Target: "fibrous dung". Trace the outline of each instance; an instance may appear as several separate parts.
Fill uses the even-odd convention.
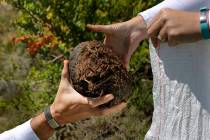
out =
[[[131,93],[131,80],[129,75],[126,69],[123,65],[118,56],[113,53],[111,49],[104,47],[103,44],[97,41],[86,41],[88,42],[83,42],[76,46],[71,53],[70,58],[70,63],[69,67],[70,71],[70,80],[75,90],[84,96],[94,98],[102,96],[106,94],[114,94],[114,100],[104,105],[109,107],[119,103],[126,100]]]

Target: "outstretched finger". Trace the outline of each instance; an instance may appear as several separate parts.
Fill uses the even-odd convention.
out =
[[[126,103],[124,102],[123,102],[119,104],[114,106],[114,107],[104,109],[100,110],[97,110],[97,112],[95,112],[95,116],[108,115],[119,112],[126,107]]]
[[[111,34],[112,33],[112,29],[110,25],[94,25],[88,24],[87,27],[89,29],[92,31],[97,32],[102,32],[106,34]]]
[[[69,80],[69,61],[68,60],[64,60],[64,64],[61,76],[62,81],[63,80]]]
[[[106,103],[114,99],[114,96],[112,94],[108,94],[101,97],[93,98],[84,97],[86,98],[86,103],[92,107],[94,108],[101,105]]]

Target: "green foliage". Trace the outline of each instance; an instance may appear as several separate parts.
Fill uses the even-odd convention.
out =
[[[142,0],[81,0],[50,0],[52,1],[40,0],[35,1],[33,0],[6,0],[10,3],[15,7],[21,10],[21,16],[17,22],[17,23],[27,31],[31,33],[40,34],[45,33],[46,29],[50,31],[54,34],[61,40],[71,46],[75,46],[80,42],[85,40],[96,39],[102,39],[101,34],[94,34],[89,32],[85,30],[86,24],[91,23],[104,24],[108,24],[119,21],[124,21],[129,19],[137,15],[141,11],[155,4],[155,0],[146,1]]]
[[[8,45],[6,46],[2,46],[0,50],[1,55],[0,60],[0,72],[4,75],[1,75],[0,80],[0,110],[1,118],[4,118],[4,124],[0,119],[0,125],[2,122],[4,127],[0,127],[0,131],[2,131],[15,126],[25,121],[29,118],[33,116],[42,109],[53,101],[57,90],[60,77],[61,69],[61,65],[47,62],[47,61],[41,59],[34,63],[32,62],[36,60],[30,58],[23,49],[19,46],[12,46]]]
[[[133,55],[130,62],[130,69],[133,76],[133,94],[130,99],[129,102],[129,106],[134,106],[140,110],[143,110],[146,114],[150,114],[151,115],[153,109],[152,102],[152,95],[151,97],[152,87],[151,72],[149,56],[148,43],[145,41],[144,41],[141,46],[142,47],[139,47]]]
[[[75,46],[80,42],[88,40],[102,40],[104,36],[100,33],[93,33],[86,30],[86,24],[112,24],[110,23],[125,21],[135,16],[140,12],[156,4],[158,0],[49,0],[4,0],[17,9],[19,15],[15,22],[20,28],[17,34],[20,36],[24,35],[35,36],[40,36],[37,42],[35,38],[28,39],[34,43],[43,43],[39,41],[44,37],[41,35],[49,35],[53,37],[51,41],[41,46],[37,54],[31,58],[20,48],[28,48],[28,41],[17,44],[15,46],[5,45],[4,49],[0,49],[0,71],[1,75],[0,80],[5,81],[9,87],[15,87],[16,91],[11,98],[5,98],[6,93],[0,95],[0,112],[4,122],[0,120],[0,125],[3,124],[3,128],[0,127],[0,132],[23,122],[41,110],[53,101],[59,82],[62,65],[62,59],[69,57],[69,49]],[[151,89],[152,85],[151,71],[149,57],[148,44],[145,40],[132,57],[130,64],[130,70],[133,77],[133,95],[130,99],[126,112],[109,118],[99,119],[92,119],[88,120],[83,123],[73,124],[73,129],[66,136],[73,135],[79,139],[84,139],[83,134],[87,132],[87,139],[102,139],[104,133],[99,133],[109,129],[108,124],[113,123],[110,129],[114,131],[105,139],[142,139],[148,128],[151,118],[153,108],[152,103]],[[57,136],[62,135],[64,131],[58,131]],[[0,30],[3,21],[0,16]],[[18,82],[10,83],[18,78]],[[13,57],[18,55],[18,59]],[[115,130],[115,126],[120,129]],[[84,132],[79,132],[82,128]],[[10,93],[13,91],[6,91]]]

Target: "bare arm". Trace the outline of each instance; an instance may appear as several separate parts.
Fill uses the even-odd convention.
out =
[[[95,98],[90,98],[82,96],[82,95],[75,91],[69,82],[69,80],[68,61],[64,61],[64,67],[62,72],[61,81],[59,87],[58,92],[54,101],[50,108],[51,113],[53,118],[61,125],[74,122],[93,116],[97,116],[106,115],[119,111],[123,108],[125,107],[125,103],[122,103],[111,108],[101,109],[98,108],[98,106],[108,102],[114,98],[113,95],[109,94],[106,95],[101,97]],[[44,140],[47,139],[53,134],[54,130],[50,128],[44,115],[44,113],[41,113],[41,114],[37,116],[31,120],[31,126],[39,138]]]
[[[198,11],[200,7],[205,6],[206,6],[207,0],[165,0],[159,4],[143,12],[139,13],[139,15],[127,21],[115,24],[107,25],[88,25],[88,26],[92,31],[105,33],[105,37],[104,41],[105,47],[108,47],[112,49],[116,54],[116,55],[120,56],[122,61],[128,69],[130,59],[133,53],[136,49],[141,41],[148,37],[147,32],[147,25],[149,21],[153,19],[155,15],[157,15],[161,9],[166,8],[170,8],[179,10]]]
[[[64,61],[64,66],[58,91],[55,99],[53,103],[50,107],[50,111],[52,115],[56,122],[58,122],[61,126],[68,123],[72,123],[89,117],[94,116],[108,115],[119,111],[125,107],[127,103],[122,103],[115,106],[111,108],[99,109],[98,106],[108,102],[114,98],[112,94],[108,94],[104,96],[96,98],[90,98],[82,96],[82,95],[75,91],[69,82],[69,74],[68,67],[69,63],[68,61]],[[47,140],[53,134],[54,130],[55,129],[51,128],[46,119],[44,113],[42,113],[23,124],[18,126],[15,128],[0,134],[0,139],[9,140],[13,139],[16,140],[36,140],[40,139],[43,140]]]

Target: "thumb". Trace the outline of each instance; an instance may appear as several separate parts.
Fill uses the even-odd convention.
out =
[[[110,25],[94,25],[88,24],[87,27],[89,29],[92,31],[97,32],[101,32],[107,34],[111,34],[112,33],[112,29]]]
[[[64,64],[61,76],[62,81],[63,80],[69,80],[69,61],[68,60],[64,60]]]

